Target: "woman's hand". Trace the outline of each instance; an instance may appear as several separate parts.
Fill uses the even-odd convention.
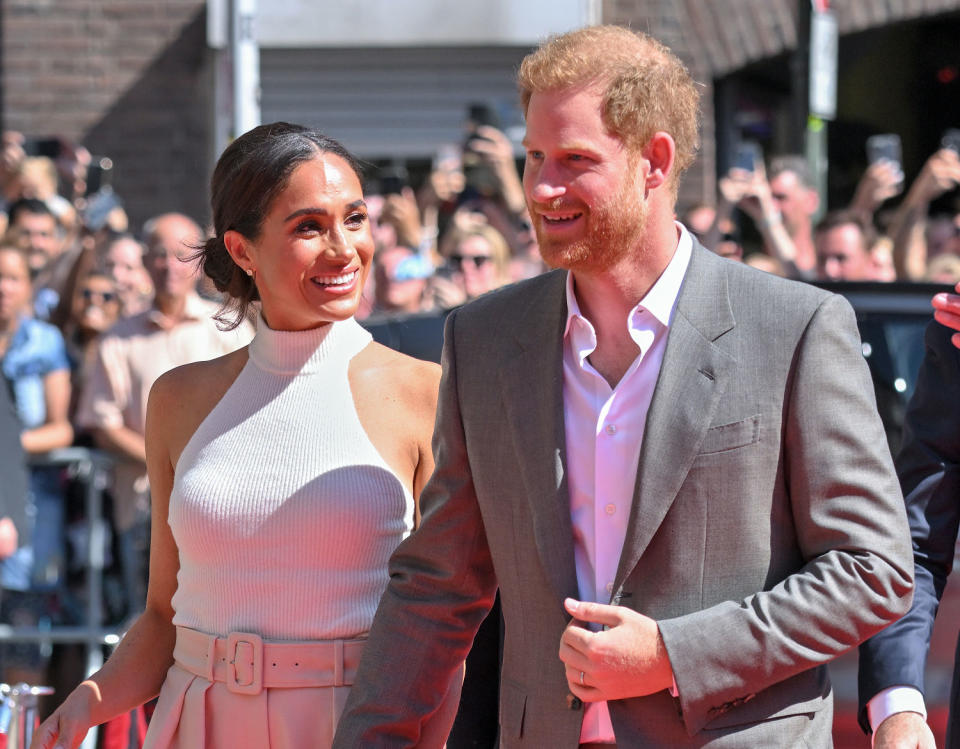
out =
[[[94,722],[92,715],[93,706],[99,701],[99,688],[93,681],[84,681],[73,691],[56,711],[40,725],[31,742],[30,749],[76,749],[84,739],[89,728]]]

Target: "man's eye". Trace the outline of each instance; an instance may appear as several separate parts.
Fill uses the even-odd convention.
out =
[[[537,161],[542,160],[543,156],[542,152],[536,151],[527,151],[527,159],[530,160]]]

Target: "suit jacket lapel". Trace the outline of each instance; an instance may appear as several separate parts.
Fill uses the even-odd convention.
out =
[[[502,367],[500,375],[507,418],[511,426],[525,491],[531,510],[536,545],[546,574],[551,581],[559,600],[567,596],[578,596],[566,471],[566,454],[563,408],[562,338],[566,319],[565,272],[552,272],[546,278],[544,284],[534,288],[523,317],[524,326],[513,332],[517,347]]]
[[[713,342],[735,325],[722,260],[695,242],[693,252],[679,297],[657,383],[648,414],[628,528],[613,590],[619,591],[645,551],[674,500],[704,437],[734,361]]]

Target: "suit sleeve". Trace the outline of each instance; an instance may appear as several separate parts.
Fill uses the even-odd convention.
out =
[[[452,679],[471,647],[476,632],[494,602],[496,580],[473,485],[459,403],[456,345],[456,312],[449,314],[445,328],[438,410],[433,439],[435,470],[420,496],[421,526],[397,548],[389,563],[390,581],[378,607],[366,648],[334,741],[334,747],[345,749],[364,746],[401,747],[417,746],[423,724],[441,705]]]
[[[827,662],[855,646],[903,614],[910,604],[913,565],[903,504],[860,345],[852,309],[841,297],[829,296],[816,308],[796,346],[785,392],[780,440],[783,501],[789,502],[796,538],[797,568],[744,600],[732,600],[658,623],[674,670],[686,730],[692,735],[725,712],[754,698],[759,691]]]
[[[914,553],[916,585],[911,609],[903,618],[861,646],[859,676],[860,722],[864,730],[869,730],[865,704],[881,690],[896,685],[911,686],[923,692],[925,664],[936,612],[952,566],[960,519],[960,362],[960,354],[950,342],[951,330],[932,321],[925,332],[926,353],[906,416],[903,445],[897,459],[897,470],[904,494]]]

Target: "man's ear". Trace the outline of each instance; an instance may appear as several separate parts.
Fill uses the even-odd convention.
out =
[[[240,232],[233,230],[229,230],[224,233],[223,239],[226,250],[237,265],[245,272],[256,272],[256,267],[254,261],[250,254],[250,250],[249,241]]]
[[[820,197],[818,191],[813,188],[806,188],[807,194],[807,213],[811,216],[815,215],[819,209],[820,201]]]
[[[669,133],[662,131],[656,131],[641,151],[642,157],[649,165],[644,184],[646,190],[659,187],[667,183],[674,167],[676,152],[675,141]]]

